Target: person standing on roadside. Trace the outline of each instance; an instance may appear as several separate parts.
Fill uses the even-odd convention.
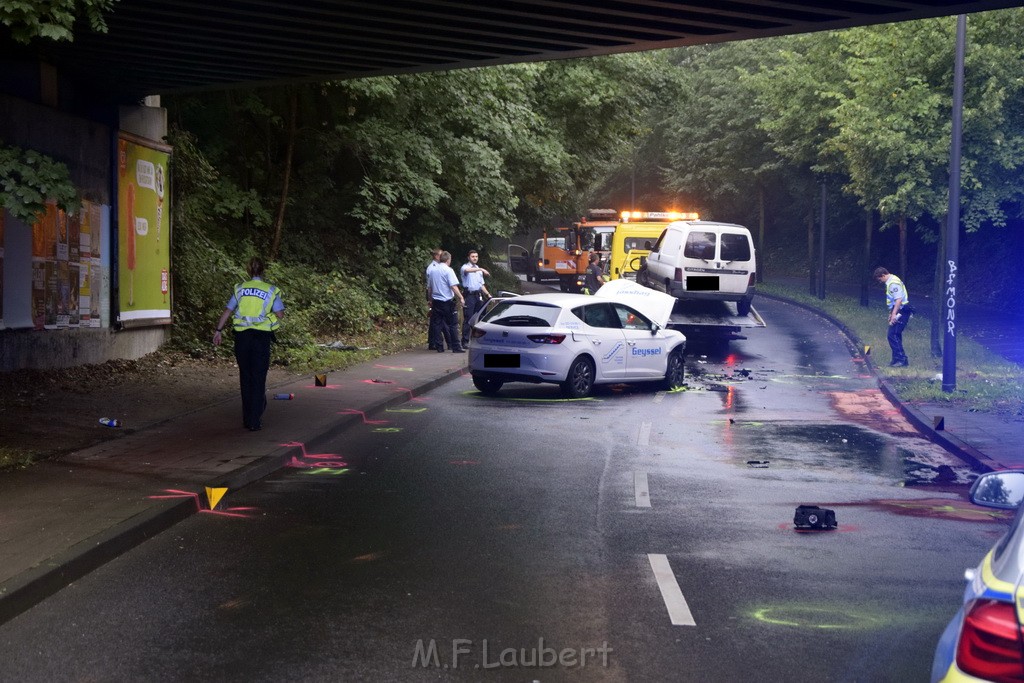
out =
[[[890,273],[883,267],[879,267],[874,270],[874,278],[885,286],[886,302],[889,311],[887,339],[892,352],[891,367],[906,367],[910,364],[903,347],[902,334],[914,312],[910,304],[907,290],[903,282],[896,276]]]
[[[270,345],[284,315],[285,309],[279,288],[263,281],[265,263],[258,257],[251,257],[246,270],[250,279],[236,286],[218,322],[213,339],[214,346],[221,345],[222,331],[228,319],[232,318],[235,344],[234,351],[239,370],[243,415],[243,426],[251,431],[261,430],[261,419],[266,406],[266,380],[270,362]]]
[[[431,249],[431,260],[426,267],[425,275],[426,277],[426,298],[428,305],[428,350],[439,350],[443,351],[444,347],[443,338],[434,336],[435,330],[434,325],[430,323],[430,316],[429,309],[432,299],[430,276],[431,270],[439,265],[442,249],[438,248]]]
[[[461,275],[463,290],[465,297],[465,306],[463,310],[463,320],[461,342],[462,348],[466,348],[469,342],[470,326],[470,321],[477,312],[481,310],[485,301],[484,297],[490,298],[491,296],[484,283],[484,276],[490,277],[490,272],[478,265],[479,255],[477,250],[473,249],[468,252],[467,261],[461,268]]]
[[[446,340],[449,347],[454,353],[463,353],[464,349],[459,344],[459,333],[457,321],[456,300],[460,306],[465,306],[465,300],[459,289],[457,276],[450,266],[451,254],[444,250],[440,256],[440,263],[429,272],[429,286],[431,301],[431,337],[439,340],[438,352],[444,352],[444,344]]]
[[[603,285],[605,281],[602,268],[599,264],[599,254],[595,253],[591,253],[589,259],[589,264],[585,276],[585,282],[584,293],[589,294],[593,294]]]

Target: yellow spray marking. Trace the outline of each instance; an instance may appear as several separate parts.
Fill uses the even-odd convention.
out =
[[[345,474],[351,471],[347,468],[335,468],[321,467],[323,468],[307,469],[301,470],[300,474],[326,474],[335,476]]]
[[[208,499],[210,510],[214,510],[228,490],[229,489],[219,487],[215,488],[211,487],[205,487],[205,491]]]
[[[425,407],[418,408],[411,408],[391,409],[387,409],[386,412],[395,413],[421,413],[426,411],[428,409]]]
[[[764,607],[753,610],[749,616],[760,622],[776,626],[822,630],[851,630],[877,628],[893,623],[890,615],[870,614],[862,610],[854,609],[844,606],[781,605]]]
[[[380,428],[376,428],[371,431],[379,433],[394,433],[401,432],[403,428],[393,427],[382,427]]]

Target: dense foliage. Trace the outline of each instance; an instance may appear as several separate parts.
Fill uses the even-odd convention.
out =
[[[762,262],[768,271],[807,274],[823,189],[827,190],[829,275],[856,280],[873,265],[899,266],[914,287],[932,284],[947,201],[955,17],[649,53],[170,98],[177,206],[175,270],[180,330],[205,334],[248,254],[267,254],[305,329],[292,343],[324,335],[356,333],[367,324],[424,313],[422,272],[430,246],[440,245],[454,253],[457,266],[468,247],[482,247],[485,266],[493,264],[490,244],[570,220],[591,206],[697,209],[707,218],[742,222],[764,234]],[[1008,296],[1019,278],[1022,189],[1019,166],[1024,144],[1024,83],[1019,35],[1024,28],[1024,9],[970,15],[964,112],[962,290],[990,300]],[[866,223],[874,228],[870,254],[861,254]],[[1011,249],[993,259],[994,242]]]

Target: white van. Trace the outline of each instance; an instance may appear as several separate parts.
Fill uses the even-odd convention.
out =
[[[749,229],[739,225],[698,220],[673,222],[667,225],[652,250],[638,276],[640,283],[665,292],[681,300],[711,300],[736,302],[739,315],[748,315],[755,290],[756,262],[752,238]]]

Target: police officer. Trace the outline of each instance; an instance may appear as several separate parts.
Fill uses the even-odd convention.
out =
[[[214,346],[222,342],[222,330],[228,319],[232,317],[235,341],[234,351],[239,371],[244,427],[252,431],[261,430],[261,418],[266,406],[266,379],[270,363],[270,345],[274,338],[274,331],[278,329],[285,310],[280,289],[261,280],[266,266],[259,257],[253,257],[248,264],[247,271],[250,279],[236,286],[219,320],[213,339]]]
[[[484,297],[491,298],[484,282],[484,276],[490,276],[490,272],[478,265],[479,253],[474,249],[468,252],[468,261],[460,269],[465,302],[461,341],[463,349],[469,345],[470,321],[477,312],[483,307]]]
[[[459,289],[459,280],[450,266],[451,254],[444,250],[440,256],[440,263],[432,269],[428,275],[428,286],[431,298],[431,307],[430,324],[432,329],[430,338],[439,340],[441,346],[437,348],[437,352],[444,352],[444,343],[446,340],[453,353],[463,353],[464,349],[459,344],[459,336],[456,299],[461,306],[465,306],[465,300]]]
[[[902,340],[902,334],[908,323],[914,311],[910,305],[908,292],[903,282],[896,276],[890,273],[883,267],[877,267],[873,274],[875,279],[884,285],[886,295],[888,311],[889,310],[887,339],[892,352],[892,359],[889,366],[898,367],[905,367],[909,365],[909,361],[905,353]]]

